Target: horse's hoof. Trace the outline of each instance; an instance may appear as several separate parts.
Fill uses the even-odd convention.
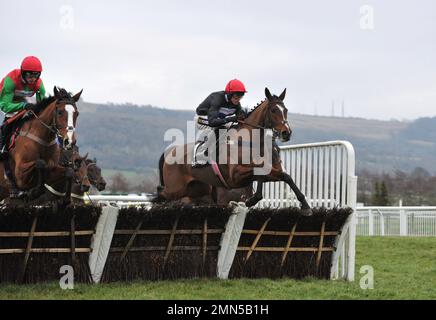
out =
[[[249,199],[245,202],[245,204],[247,207],[251,207],[257,204],[257,203],[261,200],[255,197],[253,197]]]
[[[28,195],[28,193],[24,191],[20,191],[22,190],[18,191],[15,191],[10,194],[10,199],[19,200],[24,200]]]
[[[312,216],[313,214],[313,212],[311,208],[303,208],[305,209],[301,209],[301,214],[304,216]]]

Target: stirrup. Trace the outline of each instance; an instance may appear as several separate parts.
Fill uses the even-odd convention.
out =
[[[197,159],[197,157],[196,157],[192,164],[192,167],[202,167],[208,165],[208,160],[206,159]],[[203,155],[202,155],[203,157],[205,156]]]
[[[202,159],[200,160],[196,158],[193,162],[192,165],[193,168],[203,167],[207,165],[208,165],[208,161],[206,159]]]
[[[26,192],[25,191],[17,190],[12,190],[10,193],[10,199],[21,199],[25,197],[26,196]]]

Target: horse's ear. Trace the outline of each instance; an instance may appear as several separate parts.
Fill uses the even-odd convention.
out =
[[[83,88],[82,90],[73,96],[73,100],[76,102],[79,100],[81,95],[83,91]]]
[[[55,85],[53,90],[54,92],[54,96],[57,98],[59,98],[59,92],[57,87]]]
[[[283,101],[286,95],[286,87],[283,92],[280,94],[279,98],[282,102]]]
[[[84,160],[86,160],[89,154],[90,153],[86,153],[84,157],[81,158]]]
[[[94,163],[97,163],[97,159],[95,157],[93,160]]]
[[[265,88],[265,95],[270,102],[272,100],[272,96],[268,88]]]

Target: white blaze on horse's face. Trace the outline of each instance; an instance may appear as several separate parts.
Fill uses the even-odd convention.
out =
[[[69,145],[72,145],[73,141],[74,131],[75,131],[74,122],[74,115],[75,109],[73,105],[67,104],[69,105],[65,105],[65,110],[66,110],[68,114],[67,121],[67,133],[68,141]]]
[[[282,118],[284,119],[284,123],[286,127],[290,132],[291,130],[289,124],[286,117],[285,118],[284,107],[279,104],[278,104],[276,105],[279,110],[280,110],[282,114]]]

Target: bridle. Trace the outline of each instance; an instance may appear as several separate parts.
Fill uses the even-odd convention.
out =
[[[242,120],[238,120],[239,123],[247,125],[258,129],[269,130],[269,129],[273,131],[273,136],[278,138],[279,134],[276,129],[274,129],[271,112],[270,105],[270,104],[274,102],[268,100],[268,106],[266,114],[266,119],[263,126],[247,123],[248,122]],[[290,127],[288,120],[284,119],[278,124],[288,125],[286,126]]]
[[[86,175],[90,184],[95,185],[97,184],[97,180],[95,179],[90,179],[88,175],[88,170],[90,166],[96,166],[96,163],[95,162],[91,162],[87,164],[86,171],[87,172]]]
[[[63,104],[64,106],[70,105],[76,109],[76,106],[74,102],[61,100],[55,100],[55,111],[52,118],[51,125],[46,124],[43,120],[40,119],[36,113],[32,110],[29,110],[37,120],[46,128],[52,133],[56,136],[60,145],[63,150],[69,150],[74,146],[70,145],[65,145],[64,140],[66,138],[61,135],[60,130],[64,128],[58,128],[58,117],[59,105]],[[67,135],[69,134],[73,134],[75,130],[73,123],[73,119],[68,118],[68,122],[66,127],[67,131]]]
[[[86,171],[84,175],[81,179],[81,181],[79,181],[79,179],[75,174],[73,178],[76,184],[82,184],[82,182],[87,180],[92,185],[91,180],[88,175],[88,166],[90,165],[86,165]],[[76,160],[70,162],[72,162],[72,167],[75,172],[79,170],[81,166],[81,162],[80,165],[76,165]],[[85,161],[85,159],[80,159],[80,162]]]

